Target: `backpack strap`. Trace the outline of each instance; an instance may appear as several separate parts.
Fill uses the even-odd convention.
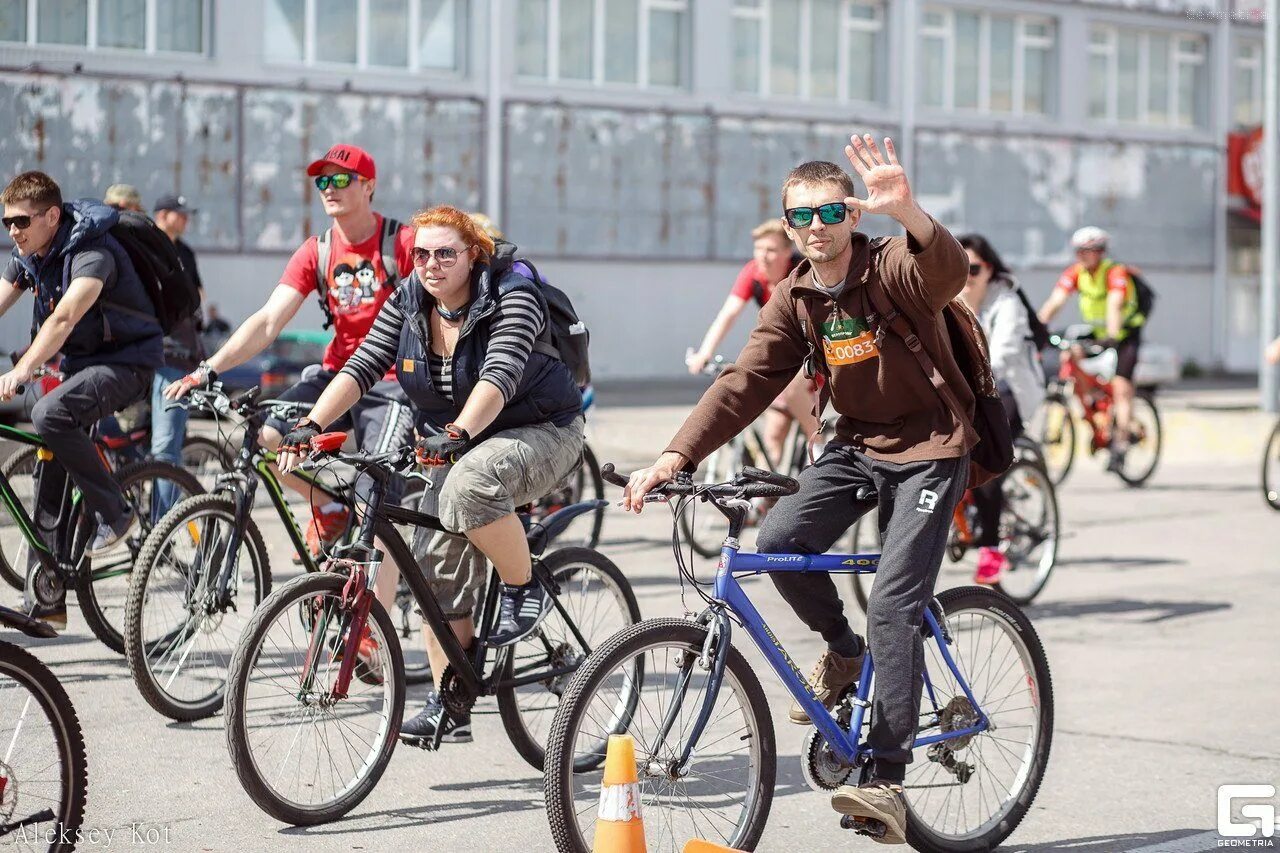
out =
[[[873,282],[868,282],[867,287],[875,313],[870,319],[877,324],[877,340],[881,338],[886,326],[905,343],[936,392],[964,430],[968,441],[977,441],[977,435],[969,416],[916,334],[909,321],[894,303],[881,282],[877,270]]]
[[[398,260],[396,256],[396,245],[401,223],[394,219],[384,216],[383,223],[380,250],[386,279],[390,286],[394,288],[400,280],[400,274]]]
[[[328,273],[332,250],[331,235],[331,227],[322,232],[317,238],[317,262],[315,271],[316,281],[316,291],[324,317],[323,328],[327,330],[333,325],[333,317],[328,301]]]
[[[549,307],[547,307],[545,297],[541,300],[544,311],[544,328],[538,338],[534,341],[533,350],[549,357],[563,361],[563,357],[554,342],[552,324]],[[536,267],[531,261],[525,258],[519,258],[512,262],[512,267],[517,262],[525,265],[532,272],[534,284],[540,289],[544,281]]]

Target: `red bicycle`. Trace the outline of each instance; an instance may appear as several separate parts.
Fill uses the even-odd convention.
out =
[[[1090,433],[1086,449],[1090,456],[1110,449],[1114,425],[1112,383],[1115,367],[1115,353],[1084,340],[1074,340],[1055,335],[1050,342],[1062,352],[1058,375],[1050,385],[1042,410],[1041,443],[1047,472],[1055,485],[1061,485],[1072,468],[1078,448],[1077,420],[1088,426]],[[1134,399],[1129,428],[1129,446],[1119,476],[1128,486],[1141,486],[1152,476],[1159,462],[1162,440],[1161,420],[1154,401],[1154,387],[1139,387]],[[1078,354],[1077,346],[1084,348],[1085,358]]]

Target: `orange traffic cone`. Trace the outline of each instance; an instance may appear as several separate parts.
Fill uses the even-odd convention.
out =
[[[707,841],[699,839],[693,839],[686,843],[682,853],[746,853],[735,848],[731,848]]]
[[[630,735],[611,735],[608,745],[592,853],[645,853],[646,847],[636,766],[634,741]]]

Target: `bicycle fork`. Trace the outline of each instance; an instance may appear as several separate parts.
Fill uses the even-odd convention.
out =
[[[710,720],[723,678],[731,643],[731,623],[724,611],[708,609],[698,617],[699,624],[709,625],[700,655],[696,656],[690,652],[685,655],[677,681],[672,701],[654,743],[663,743],[679,718],[691,684],[695,664],[709,674],[701,707],[678,757],[666,767],[662,767],[655,757],[651,757],[645,768],[646,775],[659,777],[664,776],[674,780],[685,776],[696,746]]]
[[[342,637],[341,623],[346,622],[346,635],[342,642],[342,656],[337,675],[325,700],[336,701],[347,698],[349,685],[358,659],[359,648],[375,595],[374,589],[379,568],[384,555],[380,550],[374,549],[367,564],[344,560],[335,562],[335,567],[350,567],[339,601],[324,606],[314,617],[311,636],[300,679],[300,699],[311,692],[327,646],[328,629],[336,618],[340,623],[338,637]]]

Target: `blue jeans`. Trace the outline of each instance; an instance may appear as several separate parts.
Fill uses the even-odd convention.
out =
[[[170,383],[182,378],[188,372],[177,368],[165,366],[156,370],[152,386],[151,441],[151,456],[156,459],[180,465],[188,418],[188,408],[175,405],[163,396],[163,390]],[[156,518],[162,517],[177,502],[178,490],[172,482],[165,480],[156,484]]]

